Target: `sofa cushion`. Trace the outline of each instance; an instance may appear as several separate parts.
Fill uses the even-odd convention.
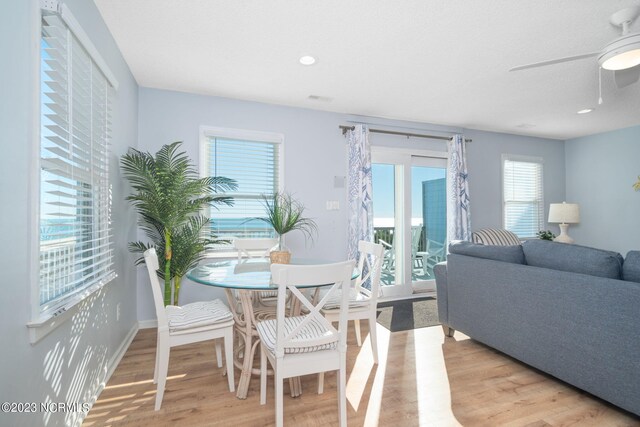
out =
[[[627,281],[640,282],[640,251],[629,251],[624,261],[623,266],[623,280]]]
[[[615,279],[622,279],[623,258],[619,253],[577,245],[535,239],[526,241],[522,245],[527,265],[608,278]]]
[[[525,264],[525,260],[521,245],[499,246],[478,244],[465,241],[459,241],[457,242],[452,242],[449,247],[449,251],[450,253],[500,261],[518,264]]]
[[[516,234],[510,231],[503,229],[496,229],[486,228],[484,229],[477,230],[472,233],[472,242],[487,245],[497,245],[508,246],[519,245],[521,242]]]

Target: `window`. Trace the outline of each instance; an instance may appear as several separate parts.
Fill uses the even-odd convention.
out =
[[[507,155],[503,155],[503,224],[504,228],[515,233],[519,238],[535,237],[537,232],[544,227],[543,176],[543,168],[542,159]]]
[[[236,191],[226,194],[235,200],[232,207],[216,205],[207,213],[212,220],[211,225],[213,233],[220,238],[230,240],[234,238],[275,237],[273,229],[265,223],[254,218],[264,216],[263,195],[271,196],[282,187],[282,136],[278,134],[211,128],[203,128],[201,142],[201,172],[203,176],[220,176],[234,179],[238,186]],[[226,246],[217,249],[226,250]]]
[[[39,223],[39,316],[53,314],[70,304],[74,297],[79,298],[83,290],[104,284],[114,278],[110,216],[111,196],[108,174],[111,100],[116,83],[109,71],[98,65],[103,63],[85,34],[65,6],[54,1],[46,3],[52,10],[42,9],[40,51],[40,111]]]

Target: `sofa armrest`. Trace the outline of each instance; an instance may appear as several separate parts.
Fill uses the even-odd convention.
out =
[[[435,264],[434,272],[436,283],[438,313],[439,322],[444,325],[448,325],[448,295],[447,272],[447,261]]]

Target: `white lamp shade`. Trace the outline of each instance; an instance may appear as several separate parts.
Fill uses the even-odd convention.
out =
[[[580,221],[579,205],[577,204],[562,202],[564,203],[554,203],[550,204],[549,214],[548,221],[550,223],[565,223],[563,224],[579,223]]]

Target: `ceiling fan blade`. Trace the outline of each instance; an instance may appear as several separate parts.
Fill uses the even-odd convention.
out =
[[[640,65],[634,67],[623,70],[618,70],[614,71],[614,79],[617,87],[622,88],[632,84],[636,82],[640,79]]]
[[[559,63],[573,61],[583,59],[600,55],[601,52],[591,52],[593,53],[588,53],[567,57],[550,60],[518,66],[511,69],[508,71],[516,71],[545,66],[551,65]]]

